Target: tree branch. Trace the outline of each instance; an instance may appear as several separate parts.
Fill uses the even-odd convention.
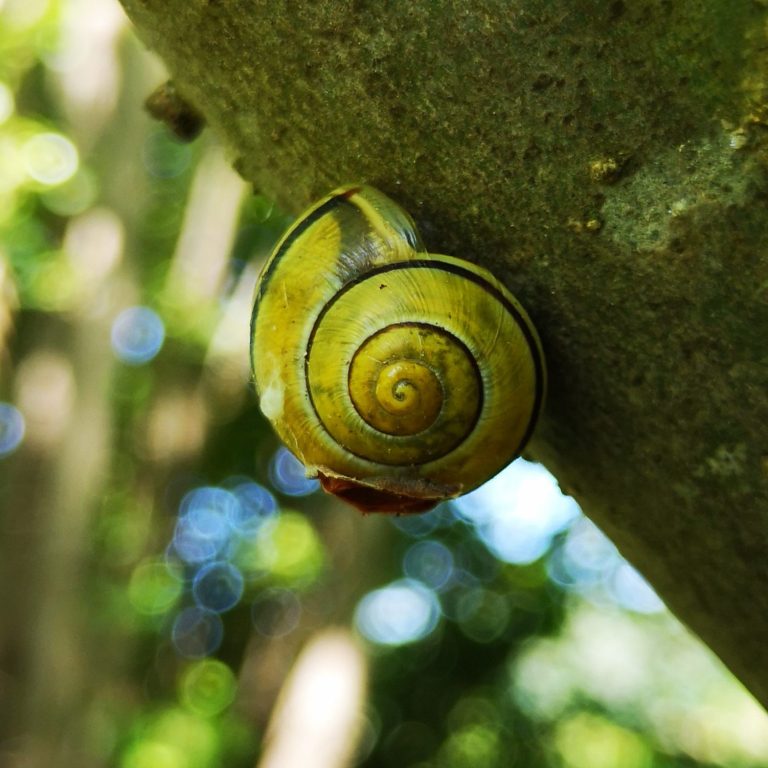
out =
[[[243,0],[122,0],[146,42],[163,56],[179,89],[228,143],[242,175],[295,211],[341,182],[368,181],[391,195],[412,212],[431,251],[460,255],[494,269],[528,308],[542,336],[550,368],[549,405],[531,450],[651,581],[672,609],[711,646],[764,704],[768,704],[768,179],[768,47],[765,0],[636,0],[524,0],[514,4],[501,0],[289,3]]]

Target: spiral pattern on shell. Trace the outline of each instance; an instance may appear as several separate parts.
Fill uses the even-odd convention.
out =
[[[485,269],[453,257],[426,253],[410,217],[390,199],[370,187],[350,187],[335,191],[300,218],[279,243],[259,280],[252,324],[252,364],[261,407],[287,445],[326,486],[364,510],[419,511],[478,486],[517,456],[532,432],[544,398],[545,370],[539,339],[529,319],[514,297]]]

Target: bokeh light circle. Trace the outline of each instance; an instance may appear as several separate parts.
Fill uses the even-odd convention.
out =
[[[403,558],[403,570],[406,576],[422,582],[432,589],[439,590],[449,582],[453,573],[454,563],[453,555],[449,548],[438,541],[432,540],[418,541],[410,547]]]
[[[304,466],[286,448],[282,447],[276,451],[270,464],[269,474],[273,486],[280,492],[286,495],[297,497],[309,495],[319,489],[319,482],[315,479],[306,477]]]
[[[281,588],[274,588],[263,591],[253,602],[251,612],[253,625],[257,632],[263,636],[275,638],[284,636],[295,630],[300,621],[302,610],[300,600],[293,591]]]
[[[212,486],[203,486],[188,493],[182,500],[173,540],[174,549],[180,558],[189,564],[199,564],[216,558],[223,553],[231,541],[232,529],[232,520],[237,516],[238,500],[231,492]]]
[[[174,646],[179,654],[187,658],[201,658],[214,652],[220,646],[223,636],[223,626],[219,615],[211,611],[196,606],[192,606],[185,609],[178,614],[173,624],[171,636]]]
[[[254,535],[261,528],[265,521],[277,515],[278,507],[275,497],[263,486],[254,482],[245,482],[237,485],[232,491],[239,504],[232,510],[231,521],[234,528],[240,535],[247,537]]]
[[[365,595],[359,603],[355,613],[355,623],[361,634],[369,640],[380,645],[396,646],[416,642],[426,637],[436,628],[440,615],[440,607],[436,595],[421,583],[411,579],[403,579]]]
[[[502,595],[494,591],[479,587],[464,592],[457,601],[456,618],[462,633],[477,643],[488,643],[500,637],[506,628],[510,618],[510,606],[508,600]]]
[[[196,603],[200,607],[218,613],[224,612],[235,606],[242,596],[244,587],[244,579],[238,568],[229,562],[213,562],[202,567],[194,577],[192,588],[192,593]]]
[[[180,699],[187,708],[196,714],[206,717],[215,716],[227,708],[233,700],[236,692],[236,678],[231,669],[221,661],[214,659],[204,659],[194,663],[183,673],[179,686]]]
[[[318,576],[325,562],[325,554],[322,542],[315,528],[306,516],[290,510],[283,510],[281,514],[270,520],[263,528],[255,539],[253,546],[243,552],[241,563],[246,570],[266,572],[287,586],[305,586],[311,584]]]
[[[576,501],[561,492],[554,477],[541,465],[519,459],[475,491],[453,502],[454,507],[462,518],[476,527],[480,539],[497,558],[505,562],[522,565],[531,563],[543,556],[551,546],[554,536],[567,528],[581,516]]]
[[[123,310],[114,320],[111,331],[111,340],[113,351],[120,360],[130,365],[142,365],[153,359],[159,352],[162,347],[165,336],[165,328],[162,320],[157,313],[148,307],[140,306],[134,306]]]
[[[14,452],[20,446],[25,434],[25,421],[23,415],[16,407],[9,403],[0,402],[0,457],[6,456]]]
[[[216,486],[200,486],[187,493],[182,500],[179,507],[180,516],[193,517],[203,511],[210,512],[229,525],[238,515],[239,502],[237,496],[230,491]]]
[[[143,155],[144,165],[150,176],[161,179],[169,179],[177,177],[189,168],[192,161],[192,151],[188,145],[174,139],[167,131],[162,130],[154,133],[146,139]]]
[[[216,557],[223,548],[227,541],[227,532],[223,527],[217,528],[208,525],[204,518],[200,524],[201,515],[196,518],[181,517],[177,522],[174,533],[173,548],[176,554],[184,561],[190,564],[199,564]]]
[[[435,508],[425,513],[410,515],[390,516],[390,520],[393,525],[405,534],[413,538],[423,538],[430,535],[440,529],[448,527],[454,524],[457,518],[449,504],[440,504]]]
[[[586,585],[604,582],[621,562],[621,558],[614,544],[587,518],[581,518],[569,531],[562,548],[563,567],[577,584]]]
[[[117,765],[121,768],[208,768],[222,764],[218,758],[221,741],[218,725],[197,713],[179,706],[166,704],[166,706],[157,706],[145,713],[140,722],[140,727],[131,729],[134,737],[127,745],[119,761],[110,761],[110,765]]]
[[[623,562],[618,565],[612,577],[610,587],[611,593],[615,600],[623,607],[634,612],[648,614],[663,612],[666,606],[643,576],[627,562]]]
[[[23,147],[22,152],[27,173],[34,180],[47,185],[55,185],[63,183],[73,176],[79,166],[79,159],[77,150],[72,142],[62,135],[55,133],[40,133],[27,140]]]
[[[183,590],[183,583],[181,579],[181,574],[164,562],[150,559],[139,564],[132,573],[128,588],[128,597],[132,605],[139,613],[147,615],[161,615],[167,612],[178,600]]]

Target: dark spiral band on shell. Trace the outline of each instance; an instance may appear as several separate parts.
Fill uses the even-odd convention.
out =
[[[458,276],[475,284],[498,301],[511,316],[522,333],[531,352],[535,371],[535,385],[534,402],[527,425],[515,453],[527,442],[535,426],[543,402],[544,390],[543,362],[537,341],[533,338],[528,322],[524,319],[516,306],[498,289],[479,275],[454,263],[417,259],[380,266],[359,275],[345,284],[321,310],[317,317],[310,333],[305,356],[305,381],[310,382],[309,363],[316,334],[328,312],[354,287],[369,279],[378,279],[387,274],[401,270],[422,269],[438,270]],[[479,421],[482,413],[482,405],[485,396],[481,371],[473,356],[467,350],[468,356],[476,370],[481,386],[481,396],[480,405],[473,419],[472,429],[466,432],[461,439],[455,442],[440,455],[445,455],[456,448],[469,437]],[[308,386],[308,397],[315,415],[330,439],[334,439],[332,432],[322,417],[317,407],[310,387]],[[425,464],[435,460],[439,455],[433,455],[421,461],[411,462],[415,465]],[[371,458],[344,446],[346,450],[359,458],[367,460]],[[449,335],[466,350],[466,344],[444,329],[439,330]],[[416,321],[397,325],[425,325]],[[386,326],[381,332],[392,326]],[[368,340],[363,338],[361,344]]]

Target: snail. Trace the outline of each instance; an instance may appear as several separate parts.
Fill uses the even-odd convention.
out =
[[[306,466],[308,475],[318,477],[323,488],[365,512],[419,513],[480,486],[518,456],[532,433],[544,399],[546,374],[540,340],[527,314],[509,291],[486,269],[455,257],[427,253],[411,217],[390,198],[370,186],[358,185],[336,189],[300,216],[278,243],[258,279],[251,324],[251,360],[260,407],[293,454]]]

